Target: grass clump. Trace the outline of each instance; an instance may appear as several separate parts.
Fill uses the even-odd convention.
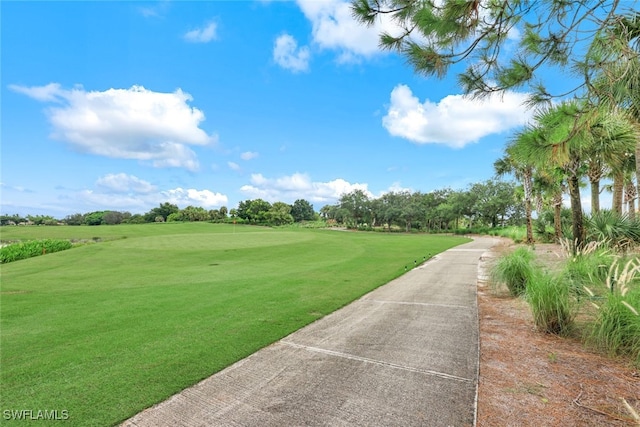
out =
[[[541,332],[559,335],[566,335],[571,331],[575,311],[571,299],[571,294],[569,288],[566,283],[555,275],[538,269],[535,274],[530,278],[526,290],[526,297],[532,311],[535,325]]]
[[[511,295],[515,296],[519,296],[525,293],[528,283],[531,279],[535,271],[534,262],[534,253],[528,247],[519,247],[518,249],[498,259],[492,270],[491,276],[494,283],[504,283],[507,287]]]
[[[609,274],[610,267],[616,258],[609,250],[603,249],[598,249],[588,253],[580,252],[575,256],[568,258],[562,269],[562,280],[567,282],[573,292],[579,295],[585,295],[584,286],[601,286],[606,280]]]
[[[640,308],[640,292],[636,292],[633,297],[626,298],[618,294],[610,294],[599,307],[598,314],[592,326],[591,332],[587,339],[588,344],[612,356],[624,355],[630,356],[636,365],[640,366],[640,316],[637,312]]]
[[[626,260],[618,257],[610,266],[608,276],[603,287],[594,291],[590,288],[586,288],[590,295],[595,296],[597,291],[604,292],[604,301],[599,303],[592,303],[598,310],[587,339],[587,343],[613,356],[620,355],[630,356],[636,365],[640,366],[640,261],[636,256]]]

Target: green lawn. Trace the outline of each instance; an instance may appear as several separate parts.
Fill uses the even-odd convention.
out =
[[[161,224],[82,227],[2,227],[2,240],[48,238],[103,239],[98,242],[1,266],[0,333],[1,393],[0,410],[68,410],[69,420],[66,425],[113,425],[346,304],[403,273],[405,265],[411,267],[415,261],[469,240],[458,237],[267,228],[200,223],[180,224]]]

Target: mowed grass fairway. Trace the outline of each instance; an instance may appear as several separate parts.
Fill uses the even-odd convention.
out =
[[[468,241],[461,237],[268,228],[200,223],[171,223],[89,227],[2,227],[2,240],[34,238],[65,238],[88,239],[99,237],[104,240],[61,252],[1,265],[0,312],[1,396],[0,410],[67,410],[70,419],[64,425],[114,425],[344,305],[396,277],[424,257]],[[62,423],[39,421],[38,425]]]

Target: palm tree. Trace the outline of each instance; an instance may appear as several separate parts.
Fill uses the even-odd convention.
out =
[[[494,167],[497,175],[502,176],[511,173],[522,183],[524,191],[525,218],[526,224],[526,244],[534,244],[532,221],[532,207],[533,185],[532,180],[534,168],[528,154],[526,145],[529,144],[529,139],[535,136],[535,129],[528,127],[516,134],[507,147],[505,151],[506,155],[495,162]]]
[[[597,212],[599,208],[599,180],[594,179],[599,169],[600,177],[609,174],[613,179],[613,202],[612,211],[622,214],[623,193],[625,178],[633,168],[633,154],[636,144],[636,133],[631,122],[620,111],[617,107],[611,109],[606,105],[601,105],[593,108],[590,122],[586,124],[586,131],[585,136],[590,139],[587,150],[588,166],[588,173],[592,187],[592,211]]]
[[[589,91],[596,99],[599,104],[607,105],[611,108],[619,108],[635,126],[638,131],[635,147],[635,164],[636,194],[640,194],[640,11],[632,11],[628,14],[617,16],[608,26],[603,28],[594,39],[590,47],[589,54],[590,61],[587,65],[592,68],[598,69],[597,78],[592,82],[588,82]]]
[[[546,200],[548,205],[552,208],[553,212],[554,233],[555,241],[559,242],[563,235],[562,228],[562,221],[561,217],[563,201],[563,195],[567,190],[566,178],[562,170],[555,166],[547,164],[548,165],[540,165],[536,170],[536,174],[533,182],[537,192],[540,196],[540,200]],[[538,212],[542,212],[541,208]]]
[[[583,164],[589,143],[589,139],[586,134],[585,118],[589,117],[577,101],[569,101],[541,111],[535,114],[536,125],[530,136],[528,144],[523,144],[523,150],[526,150],[526,157],[561,169],[566,177],[568,186],[572,215],[572,232],[575,245],[574,251],[583,246],[585,234],[583,214],[580,191],[580,183],[583,173]]]

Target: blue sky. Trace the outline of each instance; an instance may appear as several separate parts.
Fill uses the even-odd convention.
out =
[[[382,21],[374,28],[365,28],[351,19],[347,2],[333,1],[153,2],[1,2],[1,213],[44,214],[60,218],[70,214],[108,209],[143,213],[164,202],[215,209],[223,205],[233,209],[243,200],[259,198],[290,203],[302,197],[317,209],[336,202],[342,193],[361,188],[373,197],[399,190],[427,192],[444,188],[462,189],[493,176],[493,166],[510,135],[522,125],[530,114],[521,106],[525,93],[507,93],[503,100],[473,101],[463,98],[453,76],[443,80],[417,76],[400,55],[379,51],[377,33],[391,24]]]

